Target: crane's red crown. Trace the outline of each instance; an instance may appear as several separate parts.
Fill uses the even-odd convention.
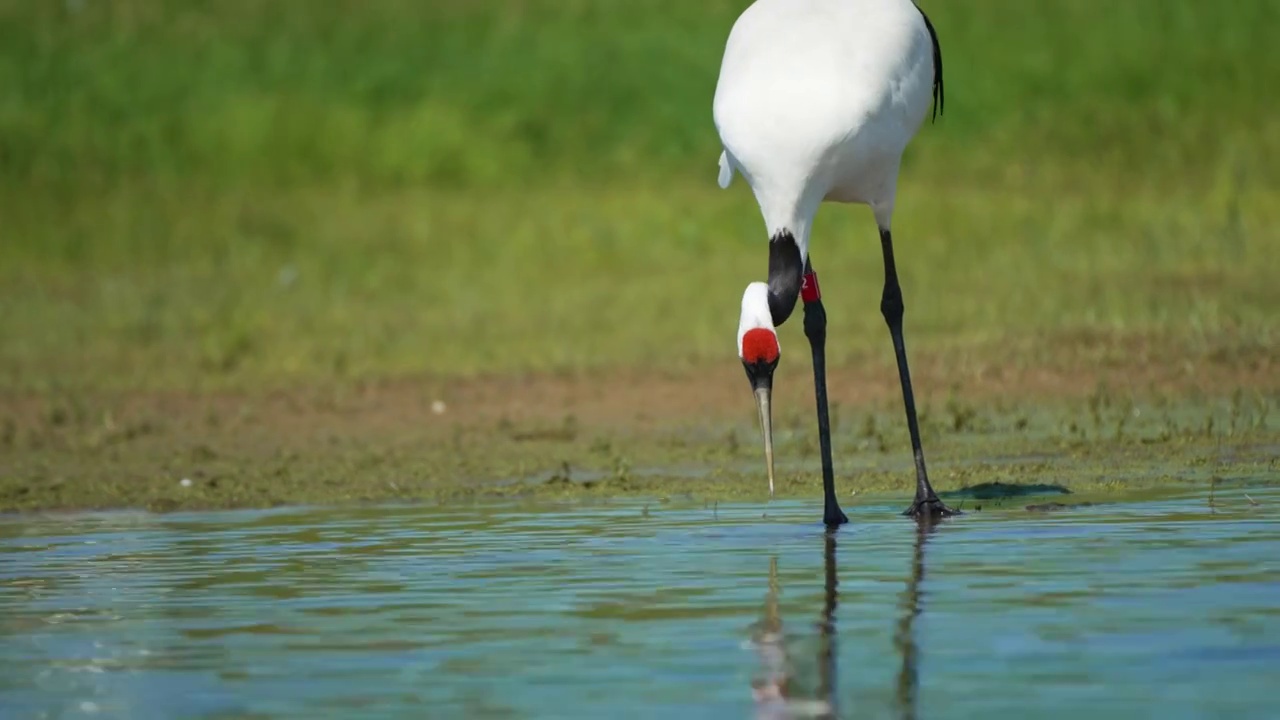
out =
[[[744,334],[742,340],[742,360],[747,363],[755,364],[760,362],[771,363],[777,360],[780,354],[780,350],[776,335],[770,330],[763,328],[753,328]]]

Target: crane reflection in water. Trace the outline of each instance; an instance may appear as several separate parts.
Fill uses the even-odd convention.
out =
[[[836,532],[830,530],[824,533],[824,599],[819,621],[816,657],[816,688],[810,693],[801,688],[787,646],[779,605],[780,589],[776,556],[770,557],[768,586],[763,616],[752,628],[751,644],[760,659],[760,670],[752,683],[752,693],[755,704],[755,717],[761,720],[780,720],[794,718],[842,718],[837,691],[838,668],[836,613],[839,599]],[[912,559],[893,639],[901,663],[896,677],[895,704],[900,719],[913,720],[917,717],[919,647],[915,634],[915,619],[921,614],[921,587],[925,572],[925,550],[927,542],[939,523],[936,519],[924,515],[916,520]],[[855,708],[845,708],[846,714]]]

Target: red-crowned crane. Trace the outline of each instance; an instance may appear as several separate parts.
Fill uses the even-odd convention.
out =
[[[781,354],[776,329],[789,318],[798,298],[804,301],[804,329],[811,346],[824,488],[824,524],[835,527],[848,521],[835,496],[825,370],[826,316],[809,251],[811,223],[822,201],[867,204],[879,228],[885,274],[880,308],[891,335],[901,383],[916,472],[916,493],[907,516],[941,516],[955,514],[937,497],[927,477],[902,330],[904,305],[894,259],[891,224],[902,154],[933,106],[935,119],[943,104],[942,54],[933,25],[913,0],[757,0],[738,17],[728,37],[714,98],[713,117],[723,146],[718,184],[727,188],[736,172],[745,177],[759,205],[769,237],[768,282],[751,282],[743,293],[738,334],[739,353],[757,400],[772,495],[774,478],[770,398],[773,374]]]

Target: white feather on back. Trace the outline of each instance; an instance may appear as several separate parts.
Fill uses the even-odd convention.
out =
[[[722,144],[720,185],[725,187],[735,168],[751,185],[771,236],[785,227],[795,235],[803,258],[807,258],[809,227],[821,201],[866,202],[886,224],[892,209],[901,154],[926,117],[932,97],[933,65],[931,40],[922,16],[912,0],[757,0],[740,15],[728,37],[713,104],[713,116]],[[731,160],[728,179],[724,167]]]

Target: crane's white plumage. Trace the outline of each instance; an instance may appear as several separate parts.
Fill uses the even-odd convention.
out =
[[[922,13],[911,0],[757,0],[740,15],[729,35],[714,98],[713,116],[724,150],[720,159],[719,185],[728,187],[735,171],[742,174],[754,192],[770,235],[789,229],[799,246],[802,261],[807,258],[811,222],[823,200],[868,204],[881,228],[889,229],[902,153],[924,120],[932,98],[935,71],[933,40]]]

